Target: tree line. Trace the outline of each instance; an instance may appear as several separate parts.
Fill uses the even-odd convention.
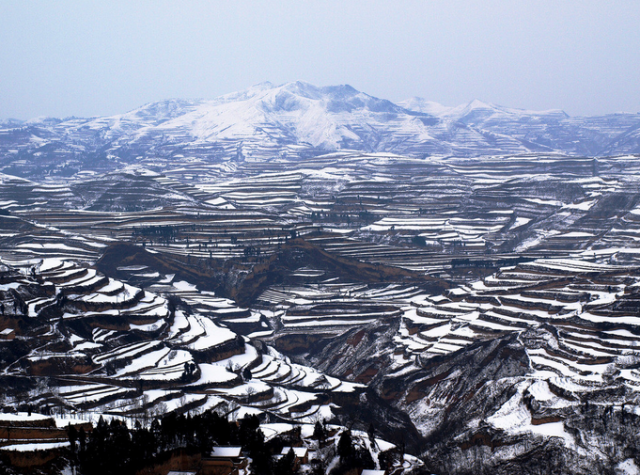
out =
[[[210,454],[214,446],[241,446],[244,454],[251,458],[251,473],[255,475],[297,475],[299,470],[293,450],[279,458],[273,456],[281,454],[283,447],[302,445],[301,432],[299,427],[289,432],[267,440],[260,428],[260,419],[254,415],[248,416],[237,422],[231,421],[215,412],[211,411],[195,416],[171,413],[153,419],[149,427],[145,427],[137,420],[133,429],[128,428],[124,422],[114,418],[108,423],[101,417],[90,434],[71,425],[68,431],[71,465],[78,473],[97,475],[134,475],[142,469],[167,462],[175,451],[181,450],[188,454]],[[338,464],[331,469],[331,475],[341,475],[355,468],[374,468],[375,464],[368,450],[354,442],[350,431],[343,431],[337,445]],[[322,444],[327,441],[329,432],[325,425],[317,422],[312,437]],[[312,474],[317,475],[326,474],[326,465],[317,459],[312,464]]]

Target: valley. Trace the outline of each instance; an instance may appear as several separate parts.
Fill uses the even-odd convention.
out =
[[[639,384],[640,212],[638,155],[589,158],[543,153],[474,158],[435,157],[419,159],[392,154],[343,151],[308,158],[209,162],[175,158],[160,172],[141,163],[66,177],[0,175],[0,220],[1,374],[4,410],[48,414],[60,421],[95,422],[101,417],[143,423],[165,414],[203,414],[211,410],[237,421],[256,414],[263,424],[282,424],[307,430],[320,421],[365,432],[372,424],[379,437],[419,458],[407,461],[406,473],[616,473],[640,463],[636,447],[640,413]],[[0,452],[21,443],[4,440]]]

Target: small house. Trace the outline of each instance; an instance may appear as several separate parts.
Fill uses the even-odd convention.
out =
[[[288,454],[290,450],[294,450],[293,451],[296,457],[297,464],[309,464],[309,453],[308,448],[304,447],[283,447],[281,454],[283,456]]]
[[[210,458],[216,458],[237,459],[241,457],[242,447],[238,446],[220,446],[216,447],[213,447],[211,454],[210,453]]]
[[[247,459],[242,456],[242,448],[238,446],[220,446],[214,448],[208,457],[202,457],[200,475],[234,475],[239,473],[239,470],[246,468],[248,464]]]

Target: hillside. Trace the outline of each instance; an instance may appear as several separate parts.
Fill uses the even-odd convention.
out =
[[[440,474],[621,473],[640,465],[636,429],[639,413],[638,334],[640,204],[637,156],[590,158],[538,153],[503,157],[414,159],[391,154],[342,152],[305,159],[207,164],[193,161],[158,173],[139,166],[64,180],[36,180],[3,175],[0,185],[0,333],[3,409],[55,414],[63,419],[97,421],[100,416],[148,424],[155,415],[217,412],[236,420],[255,413],[262,424],[279,423],[309,427],[319,421],[365,433],[373,422],[379,437],[421,459],[425,470]]]
[[[488,104],[475,100],[457,107],[447,107],[419,98],[413,98],[398,104],[371,96],[348,85],[320,87],[301,82],[278,85],[263,83],[242,91],[207,100],[171,100],[148,104],[123,114],[107,117],[85,118],[41,118],[28,121],[7,121],[0,123],[0,171],[29,178],[48,175],[71,176],[79,172],[116,170],[131,164],[142,164],[157,171],[198,161],[209,163],[248,161],[259,162],[287,159],[299,160],[334,151],[384,152],[420,158],[436,156],[476,157],[481,156],[532,153],[559,153],[571,156],[602,156],[639,153],[638,131],[640,127],[640,114],[621,113],[595,117],[570,117],[561,110],[529,111]]]

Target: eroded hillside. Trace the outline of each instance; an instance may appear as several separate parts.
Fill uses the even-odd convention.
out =
[[[333,154],[307,160],[211,165],[196,161],[160,174],[137,167],[99,176],[38,183],[5,175],[0,186],[0,248],[4,339],[0,342],[7,406],[136,418],[164,412],[213,409],[237,416],[258,413],[263,419],[309,424],[321,419],[365,429],[373,422],[382,436],[420,456],[430,470],[439,473],[611,473],[636,465],[638,411],[640,266],[637,246],[640,230],[637,157],[571,158],[553,155],[419,160],[387,155]]]

